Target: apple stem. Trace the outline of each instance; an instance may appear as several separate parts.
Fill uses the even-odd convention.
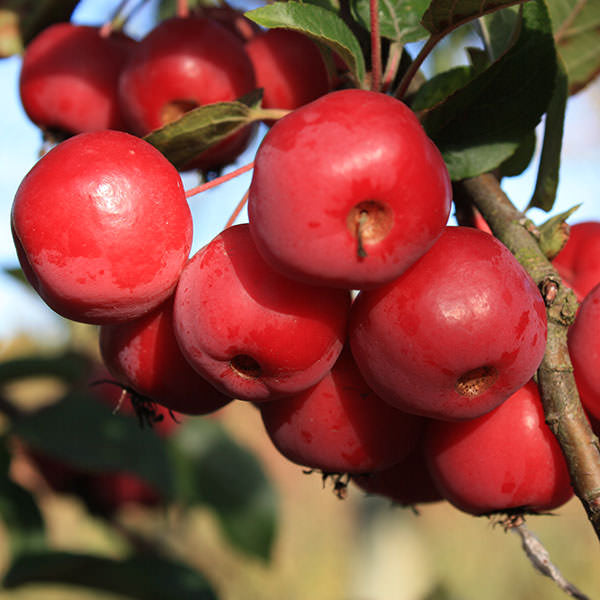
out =
[[[100,27],[99,33],[101,37],[109,37],[113,31],[118,31],[122,29],[125,24],[148,0],[140,0],[125,16],[124,10],[129,0],[122,0],[113,13],[111,18]]]
[[[365,225],[366,225],[368,218],[368,213],[366,210],[362,210],[359,215],[359,218],[357,222],[356,236],[357,238],[357,255],[360,259],[369,256],[364,248],[362,239]]]
[[[381,41],[379,33],[379,25],[378,0],[369,0],[370,16],[370,21],[371,29],[370,33],[371,47],[371,91],[380,92],[381,84],[381,74],[382,70],[381,57]]]
[[[443,37],[442,34],[432,34],[427,40],[425,44],[421,49],[416,58],[415,58],[406,72],[403,76],[394,94],[396,98],[401,99],[404,97],[412,80],[418,71],[424,61],[438,42]]]
[[[286,109],[272,109],[259,108],[255,109],[250,109],[250,118],[252,121],[271,120],[277,120],[282,118],[288,114],[293,111]]]
[[[187,0],[177,0],[176,11],[176,13],[177,17],[181,18],[185,18],[189,17],[189,8]]]
[[[389,90],[397,74],[401,60],[403,49],[403,45],[398,42],[393,42],[390,46],[389,54],[382,82],[381,90],[384,94]]]
[[[226,229],[233,225],[233,224],[246,204],[249,196],[249,188],[235,208],[233,212],[226,223],[225,228]]]
[[[213,188],[242,174],[254,168],[254,161],[251,162],[231,172],[216,178],[210,181],[195,187],[191,188],[185,192],[186,197],[189,198],[206,190]]]

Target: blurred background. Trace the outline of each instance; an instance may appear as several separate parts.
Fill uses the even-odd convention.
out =
[[[59,493],[38,481],[25,464],[20,475],[35,489],[52,548],[121,558],[136,539],[151,540],[206,577],[220,597],[229,600],[307,600],[424,600],[561,598],[565,595],[532,568],[520,547],[519,538],[484,518],[472,518],[443,503],[424,505],[416,511],[391,506],[390,502],[351,488],[345,500],[337,499],[329,483],[322,484],[319,474],[307,474],[278,455],[267,440],[258,413],[249,405],[234,403],[207,419],[218,422],[241,448],[256,457],[277,498],[277,523],[270,559],[244,550],[223,533],[223,523],[210,506],[201,503],[186,517],[184,529],[173,508],[125,502],[109,520],[93,511],[75,493]],[[97,354],[95,328],[70,324],[50,311],[26,286],[5,272],[18,266],[10,231],[10,207],[18,184],[37,159],[42,142],[39,130],[26,118],[18,97],[19,56],[0,60],[0,318],[0,363],[33,355],[53,356],[73,348]],[[600,85],[593,84],[569,100],[558,199],[551,215],[582,203],[569,222],[600,220]],[[599,546],[578,500],[572,500],[554,515],[528,518],[529,527],[539,536],[563,574],[591,598],[600,598]],[[219,233],[250,183],[250,172],[232,181],[190,199],[195,228],[194,251]],[[41,583],[0,591],[0,599],[117,598],[115,594]],[[28,380],[11,385],[11,393],[27,406],[50,404],[62,393],[61,384],[53,377]],[[503,181],[504,189],[519,208],[525,208],[534,189],[536,162],[521,176]],[[72,20],[99,26],[117,7],[116,1],[82,0]],[[155,23],[157,2],[148,2],[127,25],[126,32],[139,39]],[[265,131],[263,126],[248,149],[226,172],[251,161]],[[6,532],[0,528],[0,573],[4,573],[11,562]],[[431,59],[466,63],[467,58],[449,48]],[[529,216],[538,224],[549,216],[535,209]],[[185,174],[186,188],[198,184],[195,174]],[[249,2],[237,6],[251,9]]]

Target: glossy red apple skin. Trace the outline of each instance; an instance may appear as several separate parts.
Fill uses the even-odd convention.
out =
[[[592,221],[573,224],[570,228],[569,238],[565,246],[553,260],[553,264],[567,285],[572,288],[581,302],[585,297],[600,281],[600,222]]]
[[[180,117],[187,111],[196,107],[223,101],[235,100],[255,89],[255,79],[252,65],[241,40],[214,20],[194,16],[186,18],[173,18],[162,22],[137,44],[121,74],[119,82],[120,103],[128,125],[135,134],[142,136]],[[252,134],[252,128],[246,127],[194,158],[185,168],[193,167],[207,169],[229,163],[245,148]]]
[[[126,322],[101,326],[99,340],[102,358],[111,375],[123,384],[134,389],[137,393],[156,402],[169,409],[185,414],[207,414],[215,411],[229,403],[232,399],[220,393],[203,378],[191,367],[182,354],[176,341],[173,324],[173,295],[151,312]]]
[[[21,101],[25,112],[34,123],[43,128],[56,129],[73,134],[104,129],[125,129],[125,124],[121,115],[118,97],[118,81],[120,72],[135,43],[131,38],[101,37],[97,27],[67,23],[57,23],[43,30],[28,46],[24,56],[19,83]]]
[[[310,38],[296,31],[283,29],[271,29],[254,36],[245,46],[254,67],[257,87],[263,88],[263,104],[264,108],[295,109],[331,91],[330,79],[324,60],[318,47]]]
[[[427,466],[423,452],[422,444],[418,444],[407,457],[397,464],[381,471],[357,475],[352,478],[356,486],[371,495],[383,496],[389,499],[394,503],[403,506],[413,506],[418,504],[431,503],[444,500],[444,498],[435,485]]]
[[[595,419],[600,419],[600,283],[586,295],[580,306],[575,321],[568,331],[568,344],[570,357],[572,361],[577,386],[583,406]]]
[[[59,144],[37,162],[18,187],[12,209],[12,230],[19,260],[29,281],[46,303],[57,313],[72,320],[98,324],[122,321],[137,317],[158,305],[172,293],[189,254],[192,238],[192,218],[179,174],[163,155],[145,141],[123,132],[105,130],[77,135]]]
[[[194,256],[185,267],[176,291],[174,310],[175,333],[183,354],[193,367],[219,390],[231,397],[258,402],[299,392],[315,384],[329,371],[342,349],[350,304],[350,294],[343,290],[326,290],[291,281],[274,271],[261,259],[254,246],[246,223],[225,229]]]
[[[430,471],[437,487],[452,504],[464,512],[476,515],[519,511],[536,513],[553,510],[568,501],[573,495],[567,466],[558,442],[546,424],[536,383],[529,382],[500,406],[486,415],[464,422],[430,422],[426,431],[425,454]]]
[[[414,448],[423,428],[424,420],[393,408],[376,396],[363,380],[355,364],[349,349],[345,349],[329,373],[315,386],[299,394],[260,405],[262,420],[270,439],[281,454],[294,463],[328,473],[362,473],[384,469],[402,460]]]
[[[380,285],[397,277],[432,246],[443,230],[448,218],[451,202],[450,180],[440,153],[427,137],[415,116],[403,103],[383,94],[353,89],[330,93],[298,109],[277,122],[265,136],[257,153],[248,204],[251,231],[260,253],[269,264],[286,276],[317,285],[362,289]],[[366,256],[360,256],[357,232],[359,215],[364,208],[368,214],[369,226],[361,235]]]
[[[441,420],[471,419],[492,410],[528,381],[533,376],[543,357],[547,330],[545,305],[533,281],[506,247],[491,235],[469,227],[447,227],[432,249],[399,278],[382,288],[361,292],[353,304],[349,328],[350,343],[354,357],[368,384],[385,400],[402,410]]]

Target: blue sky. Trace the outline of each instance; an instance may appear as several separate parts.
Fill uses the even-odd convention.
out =
[[[600,220],[600,85],[596,84],[569,100],[563,151],[563,161],[557,201],[552,214],[563,211],[578,203],[583,205],[571,219],[571,223],[591,219]],[[10,209],[15,192],[21,180],[36,160],[41,140],[39,132],[29,121],[21,108],[18,93],[19,56],[0,60],[0,163],[0,267],[13,267],[17,265],[10,229]],[[21,330],[38,333],[43,330],[46,335],[60,335],[61,325],[48,308],[33,294],[0,272],[0,341]],[[194,250],[204,244],[220,231],[250,183],[251,173],[247,173],[233,181],[190,199],[195,225]],[[526,206],[534,186],[536,163],[523,176],[506,180],[502,186],[520,209]],[[87,0],[77,10],[73,20],[99,25],[116,2],[102,2]],[[150,28],[151,2],[146,12],[141,12],[132,24],[134,35],[139,36]],[[228,170],[252,161],[260,136],[252,146]],[[548,216],[537,210],[530,213],[532,219],[539,223]],[[193,176],[185,176],[184,181],[187,188],[197,183]],[[246,219],[243,213],[239,220]]]

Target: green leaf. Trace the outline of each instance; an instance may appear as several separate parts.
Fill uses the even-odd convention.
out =
[[[553,24],[558,52],[565,64],[569,82],[569,93],[574,94],[593,81],[600,72],[600,3],[596,0],[546,0]]]
[[[30,287],[30,285],[22,269],[17,267],[18,268],[5,268],[4,271],[5,273],[17,281],[26,285]]]
[[[397,41],[403,44],[414,42],[427,37],[428,32],[420,23],[422,17],[429,4],[429,0],[379,0],[378,11],[381,35],[393,41]],[[352,0],[351,9],[355,20],[367,30],[370,31],[370,0]]]
[[[550,260],[557,256],[564,247],[568,240],[569,236],[569,229],[565,225],[566,220],[582,205],[578,204],[566,211],[552,217],[538,227],[539,235],[539,244],[540,248],[545,255]]]
[[[23,417],[14,422],[11,432],[30,446],[69,465],[91,471],[125,471],[136,475],[152,485],[169,499],[173,494],[173,484],[165,444],[153,430],[141,428],[136,420],[113,412],[111,408],[81,391],[69,393],[63,400]]]
[[[245,16],[260,25],[269,28],[283,28],[295,30],[303,33],[328,47],[339,55],[361,86],[365,86],[365,68],[364,57],[358,41],[348,26],[337,14],[319,6],[290,1],[288,2],[275,2],[245,13]]]
[[[68,351],[56,356],[46,356],[42,355],[32,356],[0,362],[0,385],[20,379],[45,376],[56,377],[67,383],[79,381],[90,371],[92,364],[88,356],[74,351]]]
[[[39,0],[35,2],[28,0],[5,0],[0,8],[0,58],[5,57],[22,52],[27,44],[41,31],[54,23],[69,20],[79,0]]]
[[[45,525],[39,509],[31,493],[17,484],[10,478],[9,471],[11,457],[6,447],[5,439],[1,440],[0,447],[0,516],[4,523],[4,527],[10,541],[12,553],[16,555],[24,552],[39,551],[46,548]]]
[[[534,155],[536,146],[536,138],[535,129],[526,135],[521,142],[514,153],[499,165],[499,169],[501,177],[512,177],[520,175],[529,165]]]
[[[235,442],[218,423],[211,420],[196,419],[186,422],[180,429],[178,435],[169,440],[171,448],[179,498],[183,498],[188,505],[207,505],[215,511],[225,535],[237,548],[247,553],[265,559],[269,558],[275,536],[277,516],[277,498],[258,460],[250,453]]]
[[[202,152],[247,125],[253,122],[253,111],[262,94],[259,90],[236,101],[215,103],[202,106],[186,112],[181,118],[147,134],[144,139],[158,149],[177,168],[182,168]]]
[[[449,96],[466,85],[473,76],[473,69],[467,66],[458,66],[436,75],[422,85],[417,92],[411,104],[412,109],[417,112],[432,108],[437,104],[443,101]]]
[[[546,111],[554,90],[557,59],[548,14],[542,0],[532,0],[523,6],[523,21],[519,36],[513,47],[487,69],[469,81],[469,83],[426,114],[422,119],[427,132],[441,150],[453,180],[471,177],[495,169],[516,151],[525,136],[534,129]]]
[[[163,600],[167,598],[177,598],[177,600],[218,600],[210,584],[202,574],[183,564],[161,557],[149,555],[138,555],[119,560],[93,555],[64,552],[47,552],[19,556],[13,563],[4,577],[3,584],[6,589],[13,589],[25,584],[34,583],[50,583],[82,586],[142,600]]]
[[[549,212],[554,204],[558,185],[564,123],[568,93],[568,80],[566,72],[561,60],[559,60],[554,91],[547,111],[544,129],[544,136],[535,190],[527,208],[536,207]]]
[[[440,36],[471,20],[503,8],[516,4],[525,2],[528,0],[432,0],[427,10],[424,15],[421,24],[433,35]]]
[[[520,25],[519,7],[509,7],[504,9],[493,12],[478,19],[476,28],[483,42],[489,57],[493,61],[498,59],[514,44],[514,37]]]

